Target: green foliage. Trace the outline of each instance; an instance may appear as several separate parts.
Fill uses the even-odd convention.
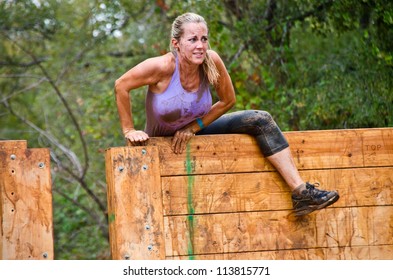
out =
[[[233,110],[261,109],[270,111],[283,130],[328,129],[393,126],[393,27],[393,3],[388,0],[370,0],[318,1],[304,0],[206,1],[198,0],[176,1],[109,0],[81,1],[32,0],[16,1],[0,1],[0,137],[4,139],[26,139],[30,147],[51,147],[54,201],[55,251],[56,259],[109,259],[104,151],[108,147],[124,145],[116,110],[113,86],[116,79],[130,68],[146,58],[163,54],[169,50],[171,24],[177,15],[190,11],[203,15],[209,24],[211,47],[221,55],[232,78],[237,95],[237,104]],[[142,130],[145,120],[144,109],[145,87],[132,92],[134,123]]]

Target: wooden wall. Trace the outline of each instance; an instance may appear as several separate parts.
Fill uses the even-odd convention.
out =
[[[323,189],[338,190],[341,196],[339,201],[330,207],[299,218],[289,217],[292,207],[289,189],[275,170],[261,154],[253,138],[246,135],[215,135],[193,137],[183,154],[177,155],[170,150],[170,138],[151,138],[147,147],[110,147],[106,152],[106,171],[108,187],[108,204],[111,252],[114,259],[341,259],[369,260],[374,259],[393,259],[393,128],[289,132],[285,133],[297,165],[304,179],[311,182],[319,182]]]
[[[0,251],[0,259],[7,260],[25,260],[36,259],[41,260],[54,258],[53,241],[52,204],[52,200],[50,168],[50,154],[49,149],[27,149],[27,141],[0,141],[0,216],[1,222]]]

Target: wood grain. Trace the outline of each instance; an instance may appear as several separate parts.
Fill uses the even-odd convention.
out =
[[[111,244],[114,258],[123,259],[126,253],[140,259],[365,259],[393,259],[393,128],[374,128],[370,129],[359,129],[289,132],[284,133],[287,138],[297,166],[303,179],[312,183],[319,182],[321,189],[340,191],[340,200],[332,206],[297,219],[289,216],[292,208],[291,195],[287,186],[269,162],[261,153],[254,138],[247,135],[209,135],[193,137],[183,154],[174,154],[171,149],[171,137],[151,138],[146,147],[113,148],[106,154]],[[142,175],[139,169],[143,160],[140,149],[145,149],[155,154],[150,161],[153,171],[147,176]],[[149,208],[154,202],[156,229],[153,239],[141,226],[152,213]],[[158,252],[147,254],[143,250],[149,242],[158,244]],[[117,169],[124,165],[132,171],[120,175]]]
[[[50,169],[50,153],[49,149],[26,149],[26,141],[0,141],[0,212],[1,222],[0,259],[17,260],[42,259],[54,259],[53,234],[52,191]]]
[[[288,211],[245,212],[205,215],[195,215],[193,219],[194,232],[192,242],[194,255],[205,254],[232,253],[273,250],[284,250],[363,246],[388,245],[393,245],[393,206],[378,207],[328,208],[295,220],[288,219]],[[187,255],[187,248],[190,237],[187,216],[170,216],[164,218],[165,224],[166,256],[180,256]]]
[[[163,205],[165,215],[177,215],[188,214],[189,198],[191,194],[194,213],[198,214],[271,210],[288,210],[293,208],[289,189],[277,172],[260,172],[254,173],[219,174],[209,175],[193,175],[194,188],[192,194],[188,193],[189,176],[162,177]],[[393,205],[393,167],[375,168],[333,169],[326,170],[302,171],[301,176],[311,182],[319,182],[322,188],[339,191],[341,198],[333,207],[341,207],[389,205]]]
[[[112,148],[106,151],[106,169],[108,189],[108,213],[111,251],[113,259],[163,259],[165,255],[165,246],[163,238],[163,222],[162,203],[159,170],[159,162],[158,151],[156,147],[148,147],[144,148]]]
[[[393,245],[378,245],[372,246],[335,247],[331,248],[306,249],[286,250],[261,251],[237,253],[230,253],[197,255],[193,256],[193,259],[198,260],[392,260],[393,256]],[[189,256],[176,256],[174,257],[166,257],[170,260],[177,259],[184,260],[189,259]]]
[[[295,132],[288,132],[284,133],[287,138],[298,169],[302,170],[313,169],[346,168],[381,166],[390,166],[393,161],[393,128],[374,128],[369,129],[330,130]],[[196,136],[190,142],[190,147],[192,174],[206,174],[229,173],[269,171],[275,170],[270,163],[264,158],[259,149],[254,138],[248,135],[228,135],[216,135]],[[175,154],[170,150],[171,137],[150,138],[148,145],[158,146],[161,163],[171,163],[161,165],[161,176],[188,175],[186,168],[187,156],[185,152],[181,154]]]

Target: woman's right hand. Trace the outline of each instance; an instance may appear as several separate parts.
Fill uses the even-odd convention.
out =
[[[125,136],[126,140],[130,143],[132,144],[130,145],[139,146],[144,145],[145,143],[149,138],[148,134],[141,130],[131,130],[127,132],[126,131]]]

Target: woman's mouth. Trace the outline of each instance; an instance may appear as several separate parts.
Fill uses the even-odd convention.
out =
[[[202,52],[196,52],[198,53],[194,53],[194,57],[195,56],[199,58],[203,57],[204,55],[204,53]]]

